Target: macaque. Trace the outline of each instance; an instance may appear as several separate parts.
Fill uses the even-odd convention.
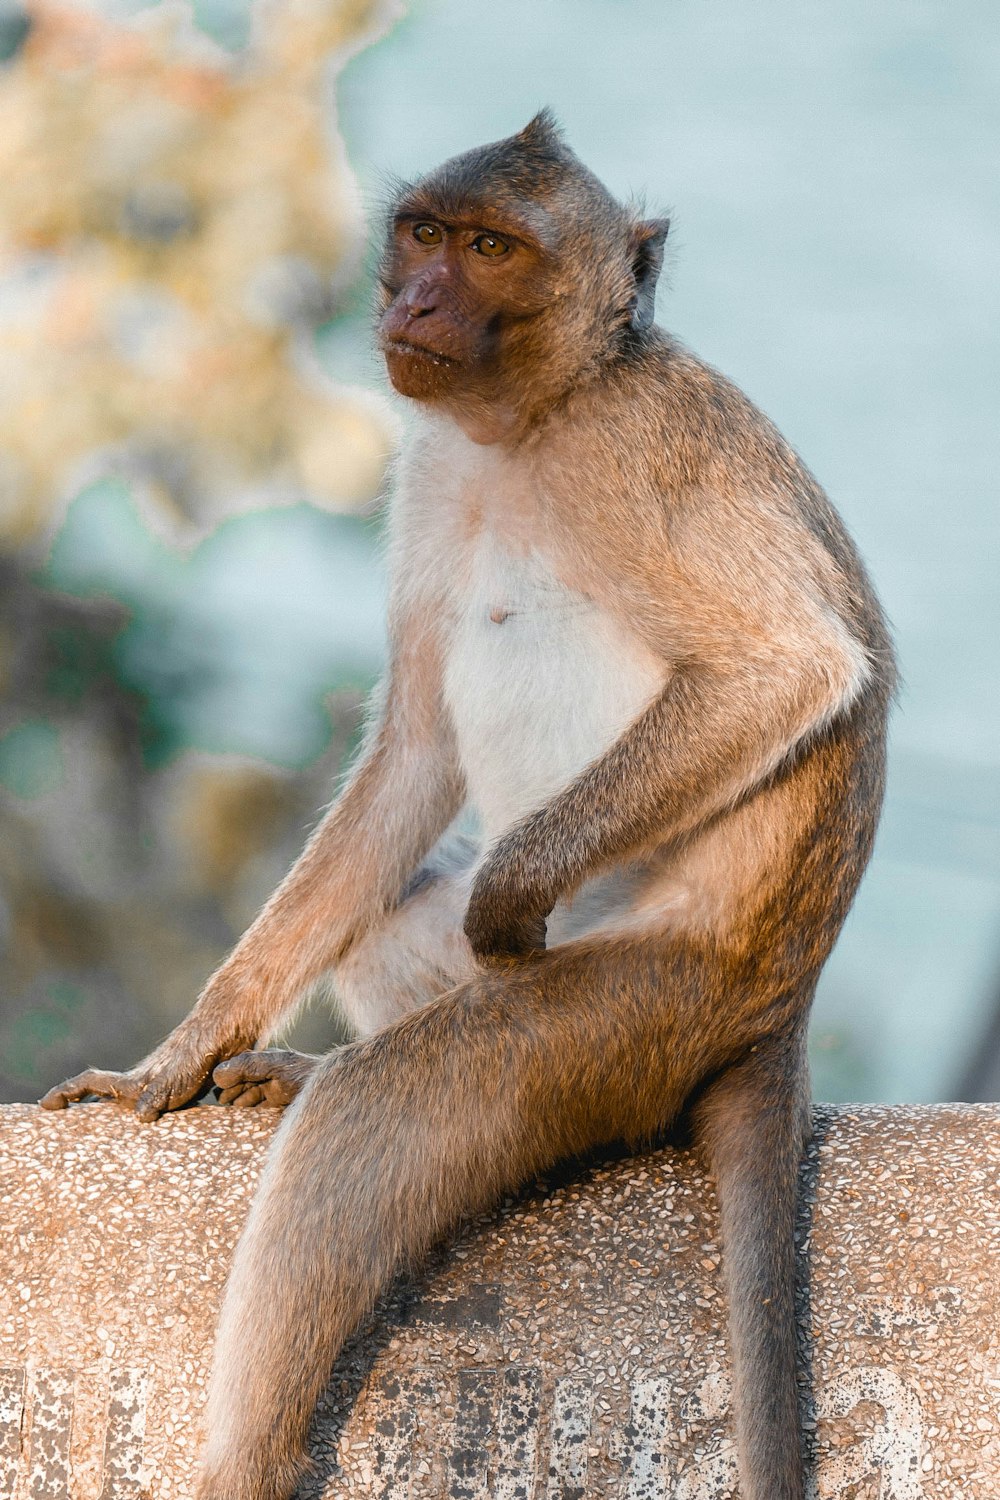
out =
[[[612,1141],[645,1144],[683,1117],[718,1183],[742,1500],[802,1500],[803,1470],[797,1403],[793,1293],[797,1174],[809,1126],[805,1031],[813,991],[869,857],[882,796],[886,721],[894,681],[891,641],[865,572],[837,514],[797,455],[743,394],[654,324],[654,293],[669,224],[622,207],[569,149],[547,111],[515,136],[462,154],[402,191],[392,206],[380,279],[378,338],[392,385],[418,409],[421,426],[403,456],[391,512],[390,659],[358,766],[291,872],[172,1036],[129,1073],[85,1072],[45,1096],[51,1109],[93,1094],[122,1101],[147,1121],[198,1096],[213,1078],[228,1103],[288,1105],[237,1251],[223,1308],[209,1396],[200,1500],[287,1500],[307,1468],[307,1425],[341,1346],[392,1279],[458,1225],[559,1160]],[[306,988],[331,973],[357,1039],[319,1059],[265,1048]]]

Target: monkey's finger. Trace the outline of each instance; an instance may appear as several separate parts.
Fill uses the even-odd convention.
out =
[[[72,1103],[79,1102],[90,1094],[101,1098],[118,1099],[127,1095],[127,1083],[123,1075],[89,1069],[50,1089],[39,1102],[42,1107],[49,1110],[61,1109]]]
[[[250,1088],[256,1087],[256,1085],[249,1085],[242,1081],[224,1089],[217,1089],[217,1100],[220,1105],[231,1106]]]
[[[243,1090],[232,1101],[232,1108],[244,1108],[254,1106],[266,1101],[266,1095],[265,1088],[260,1085],[254,1085]]]
[[[238,1096],[243,1092],[244,1086],[241,1082],[225,1089],[217,1088],[217,1100],[219,1104],[224,1106],[231,1105]]]
[[[275,1052],[266,1050],[258,1051],[251,1050],[236,1055],[218,1064],[213,1071],[213,1079],[216,1085],[227,1091],[235,1085],[250,1082],[264,1081],[272,1076],[275,1063]]]
[[[296,1098],[302,1087],[302,1081],[294,1082],[287,1079],[274,1079],[264,1085],[264,1103],[272,1107],[285,1108]]]
[[[179,1098],[175,1103],[171,1097],[170,1084],[162,1082],[155,1082],[148,1085],[139,1095],[135,1104],[135,1114],[142,1122],[149,1123],[156,1121],[165,1111],[187,1101]]]

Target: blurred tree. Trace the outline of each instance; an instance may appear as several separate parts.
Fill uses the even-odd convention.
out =
[[[0,534],[18,542],[51,523],[52,506],[96,466],[114,464],[147,477],[169,524],[185,516],[205,523],[247,504],[247,490],[350,508],[371,499],[380,481],[386,453],[385,430],[369,399],[333,389],[310,352],[309,330],[330,317],[357,269],[361,226],[353,182],[341,153],[330,153],[326,105],[330,53],[343,55],[381,21],[373,0],[293,0],[261,11],[251,47],[236,60],[192,30],[185,8],[161,4],[123,25],[43,0],[33,0],[21,46],[0,76],[0,345]]]
[[[178,704],[217,699],[216,719],[225,723],[227,664],[222,649],[239,650],[240,622],[213,634],[204,594],[221,568],[266,569],[274,525],[264,516],[261,546],[237,556],[229,517],[291,503],[285,536],[325,559],[331,591],[338,590],[338,560],[371,556],[370,525],[338,516],[307,522],[301,503],[350,513],[366,506],[378,492],[388,447],[388,422],[377,400],[333,385],[314,356],[313,332],[335,314],[359,267],[362,228],[352,177],[335,137],[331,141],[329,87],[339,61],[383,29],[390,11],[373,0],[280,0],[258,12],[248,48],[229,55],[194,30],[184,7],[161,4],[128,23],[38,0],[0,26],[0,1098],[31,1098],[50,1080],[96,1058],[113,1066],[133,1061],[187,1007],[204,979],[299,848],[357,730],[361,683],[373,667],[376,640],[337,673],[328,615],[315,611],[304,661],[288,659],[272,716],[302,721],[287,731],[285,767],[219,750],[247,740],[196,732]],[[343,612],[358,594],[354,575],[340,577]],[[315,727],[326,690],[325,730]]]

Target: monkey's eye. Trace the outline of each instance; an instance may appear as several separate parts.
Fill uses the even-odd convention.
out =
[[[440,227],[431,223],[422,223],[415,225],[412,231],[414,238],[424,246],[435,246],[442,243],[443,237]]]
[[[471,248],[481,255],[495,257],[507,253],[510,248],[509,244],[495,235],[485,233],[480,235],[472,241]]]

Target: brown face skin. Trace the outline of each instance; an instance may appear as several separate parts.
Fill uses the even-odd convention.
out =
[[[377,332],[392,384],[400,394],[422,401],[440,401],[476,393],[486,396],[502,368],[504,335],[509,324],[531,318],[546,305],[548,288],[544,251],[523,226],[489,226],[425,216],[418,200],[405,203],[395,218],[382,283],[385,306]]]

